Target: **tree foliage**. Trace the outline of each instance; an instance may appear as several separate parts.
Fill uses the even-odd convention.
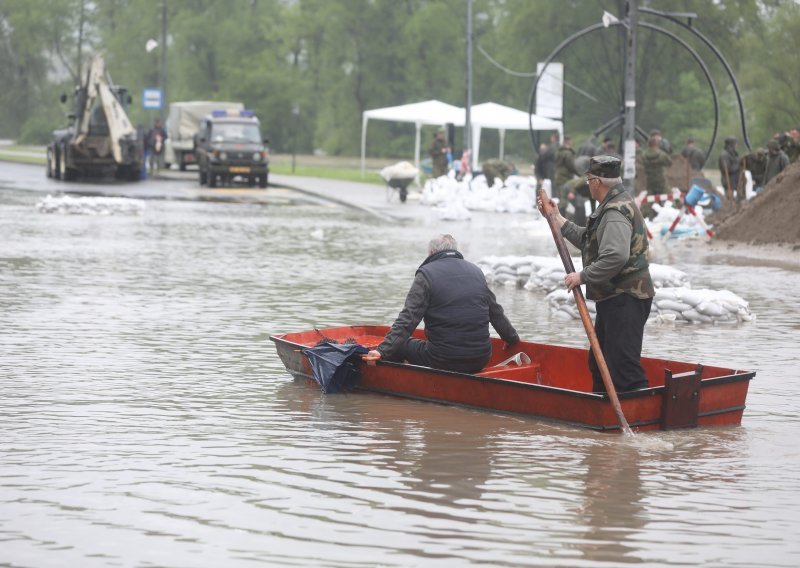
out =
[[[361,114],[364,110],[435,98],[462,107],[465,102],[466,1],[461,0],[91,0],[0,0],[0,136],[42,141],[64,118],[56,99],[59,92],[68,92],[92,51],[104,54],[113,80],[129,87],[136,101],[130,113],[134,123],[147,124],[155,114],[141,109],[138,98],[143,88],[160,86],[162,45],[149,53],[143,48],[149,39],[161,40],[162,1],[167,10],[167,100],[237,100],[258,111],[275,151],[323,149],[333,154],[357,154],[360,143]],[[619,113],[623,104],[624,32],[622,26],[598,26],[604,10],[623,17],[623,0],[474,0],[473,102],[491,101],[527,109],[536,63],[544,60],[562,41],[589,25],[598,28],[570,44],[556,58],[565,65],[565,126],[575,139],[584,138]],[[695,0],[639,0],[640,8],[669,12],[696,12],[692,26],[714,42],[735,72],[744,96],[751,137],[759,146],[774,131],[788,129],[800,114],[800,89],[797,85],[800,7],[792,0],[732,0],[720,3]],[[690,134],[707,143],[714,123],[709,83],[690,51],[694,49],[705,62],[721,100],[720,136],[740,132],[735,100],[727,73],[708,47],[674,21],[641,11],[637,56],[637,120],[643,131],[658,127],[676,143]],[[409,155],[414,127],[389,123],[371,126],[370,152],[387,156]],[[531,153],[524,134],[508,138],[518,155]],[[481,148],[491,154],[498,140],[489,133]],[[666,35],[671,33],[682,37],[685,47]],[[620,130],[611,128],[605,133],[616,137]]]

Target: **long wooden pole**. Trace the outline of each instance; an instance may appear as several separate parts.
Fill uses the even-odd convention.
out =
[[[576,286],[572,290],[591,348],[600,371],[603,382],[622,431],[627,435],[634,435],[624,415],[611,377],[590,316],[580,286]],[[551,230],[559,254],[567,274],[575,272],[573,263],[565,242],[556,221],[556,210],[551,204],[550,199],[544,190],[539,189],[539,198],[542,204],[542,210]]]

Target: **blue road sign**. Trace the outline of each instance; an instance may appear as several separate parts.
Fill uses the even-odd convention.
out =
[[[160,110],[163,105],[163,93],[161,89],[157,88],[143,88],[142,103],[144,109],[149,109]]]

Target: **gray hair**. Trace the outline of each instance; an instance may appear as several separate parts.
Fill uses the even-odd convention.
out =
[[[458,246],[454,237],[449,234],[440,234],[429,241],[428,247],[429,255],[442,251],[451,250],[457,250]]]
[[[601,178],[598,178],[603,185],[607,187],[613,187],[620,183],[622,183],[622,179],[621,177],[609,178],[605,178],[599,177]]]

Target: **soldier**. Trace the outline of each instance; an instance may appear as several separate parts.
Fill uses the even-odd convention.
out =
[[[610,156],[596,156],[591,159],[587,179],[592,196],[600,203],[597,209],[590,217],[586,227],[581,227],[559,215],[555,217],[564,237],[582,251],[583,271],[570,273],[565,276],[565,284],[569,291],[582,284],[586,285],[587,297],[596,301],[595,331],[615,387],[621,391],[647,388],[648,382],[640,362],[644,327],[649,315],[655,292],[647,259],[648,242],[644,220],[637,206],[622,184],[620,173],[621,160]],[[590,351],[589,366],[593,379],[593,390],[598,393],[606,391],[594,354]]]
[[[740,169],[738,153],[736,151],[736,146],[737,140],[733,137],[727,137],[724,142],[724,148],[719,157],[718,161],[722,184],[725,189],[726,197],[730,200],[734,200],[734,192],[738,185],[738,181]]]
[[[766,186],[768,182],[789,166],[790,161],[788,157],[780,148],[779,143],[775,140],[770,140],[767,144],[768,151],[763,178],[763,185]]]
[[[448,162],[447,155],[450,150],[445,139],[445,131],[442,127],[434,134],[434,138],[428,150],[428,152],[432,160],[433,177],[437,178],[446,174],[448,170]]]
[[[694,138],[689,137],[684,147],[681,151],[681,155],[686,159],[692,169],[696,171],[701,171],[705,162],[705,156],[703,152],[696,147]]]
[[[548,179],[554,182],[555,172],[555,160],[559,144],[559,134],[556,132],[550,136],[550,144],[543,149],[540,146],[540,154],[536,162],[536,176],[538,180]]]
[[[648,141],[648,148],[642,154],[642,162],[645,174],[647,191],[649,195],[668,194],[668,189],[665,174],[665,168],[671,165],[671,158],[659,147],[660,139],[659,135],[652,135]],[[655,213],[649,203],[645,203],[642,212],[644,216],[654,217]]]
[[[650,137],[656,136],[658,139],[659,148],[663,151],[668,155],[670,155],[673,153],[671,144],[668,139],[663,137],[658,129],[653,129],[650,133]]]
[[[784,151],[788,158],[790,163],[794,163],[800,156],[800,129],[794,128],[787,133],[787,142]]]
[[[499,178],[503,183],[513,173],[515,169],[513,164],[499,159],[490,159],[483,163],[482,167],[482,171],[486,179],[488,187],[492,187],[496,178]]]
[[[553,191],[555,197],[561,197],[562,191],[562,186],[575,177],[580,175],[575,166],[575,152],[572,148],[570,136],[565,136],[563,144],[557,151],[555,161],[555,175]]]
[[[579,148],[577,152],[577,156],[585,156],[590,158],[600,152],[596,144],[597,140],[593,135],[592,137],[586,140]]]
[[[758,148],[743,158],[743,167],[752,173],[753,189],[755,193],[759,193],[763,189],[765,169],[767,161],[767,154],[764,148]]]

